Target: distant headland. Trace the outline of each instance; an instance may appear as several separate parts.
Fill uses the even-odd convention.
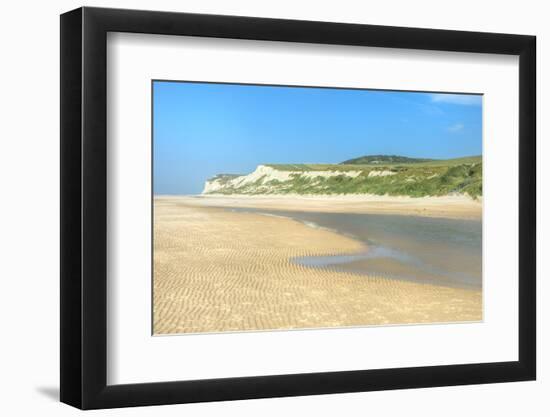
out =
[[[249,195],[293,194],[304,195],[331,195],[362,194],[419,197],[434,196],[467,195],[474,199],[482,196],[482,156],[473,156],[450,159],[411,158],[397,155],[368,155],[344,161],[338,164],[261,164],[250,174],[219,174],[207,180],[202,194]]]

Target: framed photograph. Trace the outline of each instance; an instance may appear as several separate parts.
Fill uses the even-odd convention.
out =
[[[61,15],[61,401],[82,409],[182,403],[533,380],[536,374],[536,257],[535,37],[531,36],[212,15],[92,8],[85,7]]]

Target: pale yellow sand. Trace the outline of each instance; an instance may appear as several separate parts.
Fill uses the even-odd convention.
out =
[[[482,215],[482,199],[473,200],[472,198],[463,195],[436,197],[424,197],[418,198],[370,195],[330,195],[326,196],[318,195],[312,196],[294,195],[201,195],[199,196],[174,196],[166,197],[160,196],[156,199],[167,199],[197,206],[259,208],[277,210],[306,211],[342,213],[370,213],[393,214],[451,218],[480,219]]]
[[[287,218],[232,212],[222,209],[189,204],[184,198],[162,198],[154,200],[154,334],[311,328],[345,326],[462,321],[477,321],[482,319],[482,302],[481,291],[443,287],[309,268],[291,263],[290,258],[304,256],[349,253],[363,249],[360,242],[329,231],[311,228]]]

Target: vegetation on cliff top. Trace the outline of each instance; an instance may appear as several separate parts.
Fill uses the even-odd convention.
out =
[[[345,161],[341,164],[268,164],[266,165],[280,171],[291,171],[288,180],[283,181],[264,177],[240,186],[232,186],[230,181],[238,176],[231,175],[216,176],[225,185],[215,192],[221,194],[301,194],[312,195],[349,194],[367,194],[420,197],[427,196],[440,196],[452,194],[466,194],[476,198],[482,195],[482,160],[480,156],[443,160],[408,158],[396,156],[378,156],[363,157]],[[325,176],[305,175],[301,174],[309,171],[327,171],[332,174]],[[346,175],[352,171],[355,175]]]

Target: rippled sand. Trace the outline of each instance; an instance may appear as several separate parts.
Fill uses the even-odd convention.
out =
[[[481,291],[442,287],[334,271],[314,269],[295,264],[290,261],[292,257],[351,253],[364,249],[361,243],[330,231],[311,228],[292,219],[229,211],[219,208],[191,205],[178,198],[161,197],[154,200],[154,334],[263,330],[460,321],[477,321],[482,319]]]

